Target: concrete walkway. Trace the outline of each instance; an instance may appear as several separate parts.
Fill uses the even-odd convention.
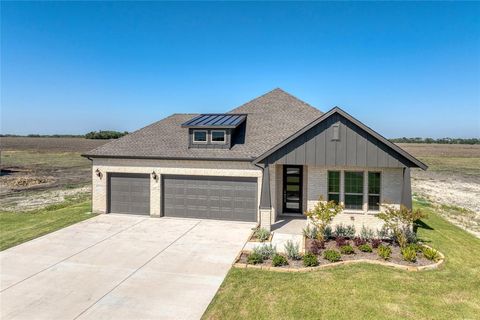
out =
[[[221,284],[235,257],[243,246],[251,231],[252,224],[244,223],[188,219],[154,218],[124,215],[101,215],[4,251],[0,253],[1,270],[0,305],[0,316],[1,320],[12,319],[199,319]]]

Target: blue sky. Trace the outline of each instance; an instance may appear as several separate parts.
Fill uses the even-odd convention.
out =
[[[1,2],[1,132],[20,134],[38,133],[45,134],[65,133],[80,134],[93,130],[107,129],[132,131],[174,113],[191,112],[224,112],[279,86],[323,111],[338,105],[385,136],[480,137],[480,3],[437,2],[349,3],[345,2],[299,3],[217,3],[41,2]]]

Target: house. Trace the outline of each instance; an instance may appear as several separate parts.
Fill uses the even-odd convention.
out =
[[[84,155],[92,161],[93,211],[97,213],[118,213],[143,214],[155,217],[180,217],[257,222],[267,229],[283,216],[299,217],[321,198],[341,202],[346,208],[337,218],[337,223],[350,221],[374,227],[380,220],[374,215],[382,209],[382,204],[411,206],[410,168],[427,169],[426,165],[380,135],[338,107],[324,113],[280,89],[276,89],[224,114],[175,114],[121,138],[108,143]]]

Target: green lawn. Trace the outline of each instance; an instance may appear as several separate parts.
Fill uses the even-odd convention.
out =
[[[204,315],[203,319],[478,319],[480,314],[480,240],[434,214],[428,204],[416,204],[430,214],[423,222],[423,227],[417,230],[420,238],[446,255],[446,262],[439,270],[412,272],[390,269],[386,267],[364,264],[337,267],[332,269],[306,273],[279,273],[249,269],[232,269]]]
[[[68,202],[57,205],[53,205],[44,209],[30,212],[0,212],[0,250],[4,250],[11,247],[38,237],[65,227],[94,216],[95,215],[89,213],[91,209],[91,202],[85,201],[78,203],[72,203]]]

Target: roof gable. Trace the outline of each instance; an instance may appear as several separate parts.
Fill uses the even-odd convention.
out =
[[[427,166],[417,159],[338,107],[335,107],[260,156],[254,162],[260,162],[277,163],[343,166],[372,167],[418,167],[425,170]],[[339,140],[333,139],[335,129],[339,135]]]

